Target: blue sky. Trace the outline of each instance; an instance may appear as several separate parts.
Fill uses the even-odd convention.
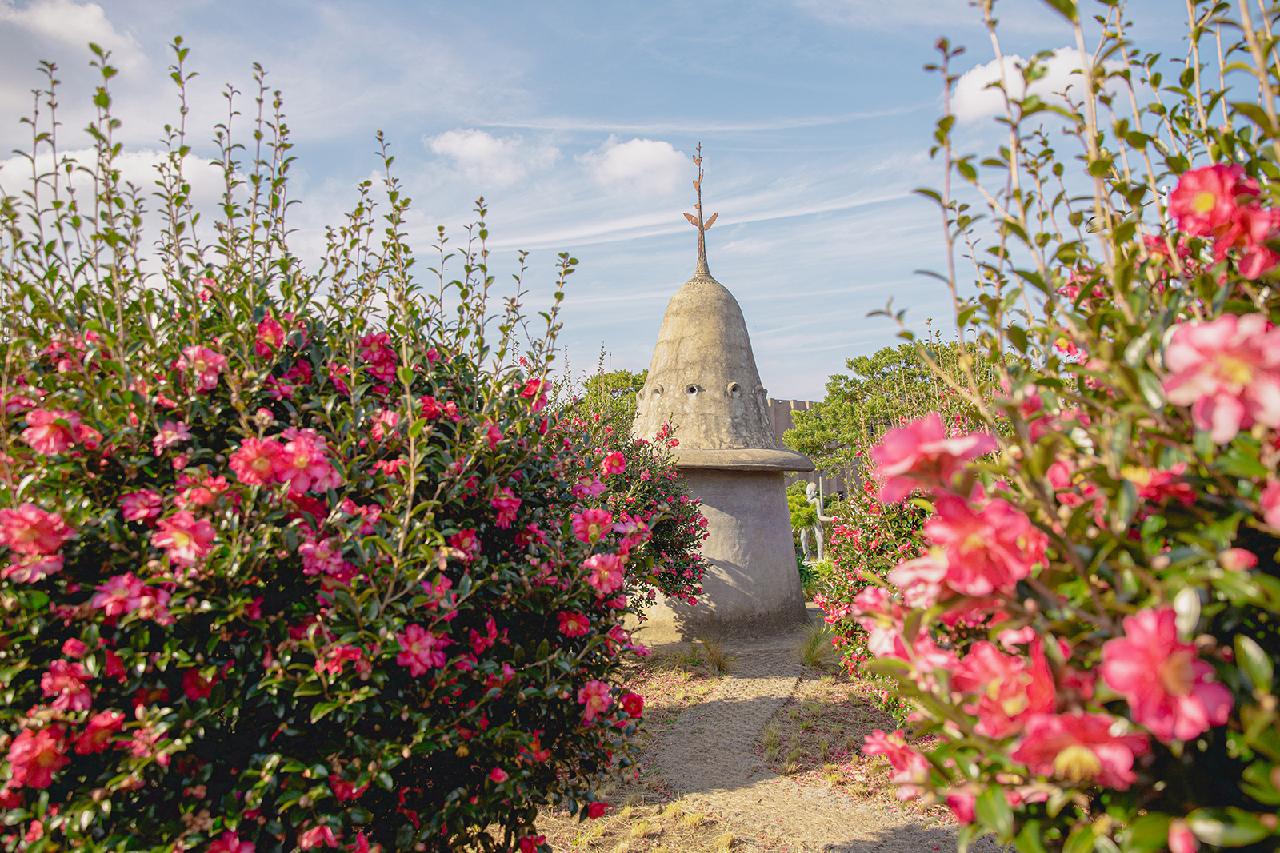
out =
[[[353,185],[375,169],[373,132],[381,127],[393,143],[401,176],[416,202],[411,232],[425,250],[439,223],[455,228],[467,220],[472,198],[486,196],[499,273],[511,271],[517,248],[531,249],[530,307],[546,303],[557,250],[571,251],[581,262],[566,302],[564,343],[573,369],[592,370],[603,346],[608,368],[645,368],[667,299],[693,270],[694,233],[679,214],[691,206],[689,153],[700,139],[706,156],[705,205],[721,217],[708,239],[712,271],[743,304],[763,382],[773,397],[820,399],[826,376],[843,368],[845,359],[894,342],[895,326],[866,314],[892,298],[918,328],[931,318],[947,329],[951,313],[940,285],[912,271],[941,265],[938,216],[911,188],[939,182],[926,151],[939,106],[938,81],[921,70],[942,33],[971,48],[961,67],[972,70],[962,101],[961,139],[976,144],[993,134],[982,84],[990,75],[991,48],[965,0],[715,0],[663,2],[298,2],[175,0],[0,0],[0,151],[19,146],[37,58],[57,60],[66,87],[63,148],[80,147],[89,91],[84,44],[92,39],[112,48],[122,72],[116,90],[133,176],[143,182],[163,124],[175,116],[166,74],[169,38],[180,32],[192,49],[194,126],[199,144],[217,119],[223,82],[249,89],[251,62],[260,61],[283,92],[296,147],[299,247],[305,258],[354,197]],[[1022,54],[1067,46],[1070,31],[1037,0],[1003,0],[1004,50]],[[1182,4],[1173,0],[1137,2],[1138,39],[1178,55]],[[0,187],[13,185],[16,164],[0,162]],[[196,192],[212,199],[213,177],[196,174]],[[1064,54],[1057,81],[1069,83],[1071,57]]]

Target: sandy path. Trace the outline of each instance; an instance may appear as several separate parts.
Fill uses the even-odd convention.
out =
[[[926,853],[955,850],[954,834],[946,829],[932,826],[881,804],[860,802],[838,791],[802,785],[770,771],[753,749],[764,727],[792,695],[803,672],[796,649],[802,635],[797,633],[765,641],[726,643],[725,648],[733,657],[733,667],[720,686],[699,704],[685,711],[654,748],[655,769],[691,808],[708,811],[723,820],[746,845],[746,849],[805,851],[856,851],[860,853]],[[974,849],[996,849],[983,845]]]

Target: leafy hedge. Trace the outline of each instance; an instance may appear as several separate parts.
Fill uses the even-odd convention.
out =
[[[405,234],[408,204],[384,145],[382,186],[364,182],[349,217],[329,230],[323,262],[309,272],[287,248],[289,146],[280,99],[260,84],[248,150],[226,125],[215,135],[227,191],[212,230],[198,218],[183,169],[193,156],[181,123],[168,128],[168,155],[158,162],[155,214],[143,213],[148,194],[121,182],[106,55],[100,50],[94,161],[40,169],[55,145],[51,76],[32,132],[33,181],[0,205],[3,362],[0,366],[0,542],[6,562],[0,594],[0,797],[7,848],[270,850],[335,846],[356,849],[542,848],[532,822],[540,806],[553,801],[589,817],[604,810],[591,796],[592,777],[625,758],[644,701],[609,684],[619,658],[631,645],[621,620],[637,587],[623,585],[631,559],[693,571],[693,537],[682,527],[653,554],[659,524],[629,523],[611,497],[575,485],[597,449],[565,438],[543,408],[559,319],[553,307],[542,334],[527,340],[517,299],[492,312],[483,209],[458,250],[440,240],[432,270],[421,269]],[[173,76],[184,96],[186,49],[179,40]],[[576,261],[561,255],[560,286]],[[143,228],[151,215],[161,220],[158,235]]]

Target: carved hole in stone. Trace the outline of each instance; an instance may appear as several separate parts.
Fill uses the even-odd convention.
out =
[[[693,395],[700,393],[701,387],[695,384],[690,384],[686,390],[688,394]]]
[[[656,385],[652,392],[653,396],[662,396],[664,389],[662,385]]]
[[[729,395],[734,397],[739,396],[741,389],[739,383],[735,382],[730,382],[727,387],[727,392]]]

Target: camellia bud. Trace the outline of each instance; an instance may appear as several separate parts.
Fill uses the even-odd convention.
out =
[[[1218,557],[1220,565],[1228,571],[1247,571],[1257,565],[1258,559],[1256,555],[1246,549],[1238,548],[1229,548],[1219,553]]]

